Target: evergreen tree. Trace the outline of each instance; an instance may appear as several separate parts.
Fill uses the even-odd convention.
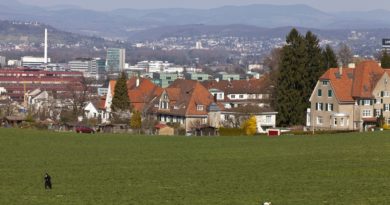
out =
[[[381,67],[384,68],[390,68],[390,55],[386,52],[388,51],[383,51],[381,59]]]
[[[322,50],[319,45],[319,40],[316,35],[315,36],[312,32],[308,31],[306,34],[305,38],[306,44],[306,56],[307,62],[305,67],[305,71],[303,71],[305,85],[302,91],[302,95],[306,100],[305,104],[309,107],[310,107],[309,99],[314,88],[319,78],[319,77],[328,69],[323,67],[324,62],[323,61]]]
[[[113,99],[112,102],[112,109],[115,111],[126,111],[130,110],[130,103],[128,95],[127,82],[127,78],[125,73],[122,73],[118,79],[115,86]]]
[[[305,110],[307,107],[306,99],[302,96],[302,92],[306,86],[305,79],[306,76],[305,69],[307,62],[306,42],[304,37],[302,37],[296,29],[292,29],[286,39],[287,45],[283,46],[282,53],[279,69],[280,68],[276,90],[275,103],[276,110],[279,112],[277,119],[280,126],[285,126],[302,124],[304,122],[305,114]]]
[[[330,68],[337,68],[338,66],[338,60],[336,55],[331,47],[332,46],[327,45],[326,46],[322,53],[323,57],[323,59],[324,69],[326,70]]]
[[[330,49],[323,51],[319,45],[319,40],[316,35],[309,31],[304,37],[294,28],[288,35],[286,39],[287,45],[282,48],[280,64],[279,67],[280,69],[276,86],[275,107],[278,112],[278,116],[277,118],[279,126],[303,125],[306,120],[306,110],[310,105],[309,99],[314,88],[319,78],[327,69],[325,65],[324,53],[331,55],[334,54]],[[334,63],[332,59],[330,63]]]

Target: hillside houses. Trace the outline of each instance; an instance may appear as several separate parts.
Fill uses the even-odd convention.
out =
[[[363,131],[376,124],[378,118],[383,116],[385,123],[390,123],[390,71],[382,68],[374,61],[363,61],[354,68],[331,68],[320,77],[310,99],[311,105],[307,112],[307,126],[312,129],[319,130],[358,130]]]

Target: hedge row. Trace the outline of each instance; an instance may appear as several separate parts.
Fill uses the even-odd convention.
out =
[[[245,135],[245,133],[243,129],[237,128],[220,128],[219,131],[220,136],[240,136]]]

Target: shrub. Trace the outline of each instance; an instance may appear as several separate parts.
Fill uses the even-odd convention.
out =
[[[390,125],[386,123],[386,124],[383,125],[383,129],[386,130],[390,130]]]
[[[250,118],[243,123],[242,128],[244,130],[245,134],[249,136],[254,136],[252,135],[256,134],[257,130],[257,123],[256,118],[255,116],[251,116]]]
[[[245,134],[243,129],[239,128],[220,128],[219,130],[219,134],[222,136],[240,136]]]

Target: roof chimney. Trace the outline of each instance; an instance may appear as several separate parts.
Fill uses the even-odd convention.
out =
[[[343,64],[341,63],[339,63],[339,72],[340,76],[342,76],[343,66]]]

